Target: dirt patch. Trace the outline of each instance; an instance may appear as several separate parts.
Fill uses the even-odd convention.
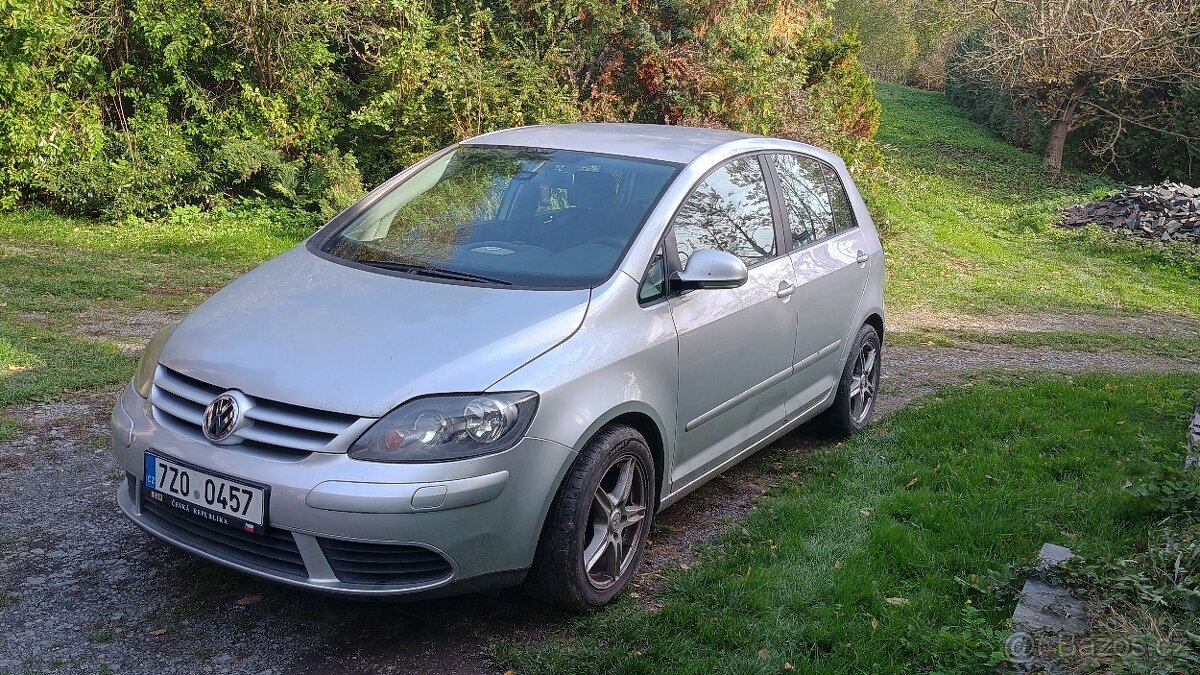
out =
[[[11,437],[0,443],[0,461],[22,458],[30,455],[77,456],[84,450],[89,454],[107,453],[108,418],[116,396],[115,392],[94,392],[57,402],[18,405],[3,408],[3,416],[18,425]]]
[[[985,316],[972,317],[921,309],[913,309],[889,315],[888,331],[895,332],[922,330],[970,330],[989,333],[1020,331],[1031,332],[1093,332],[1122,333],[1147,337],[1194,337],[1200,334],[1200,319],[1196,318],[1162,314],[1119,315],[1115,314],[1018,314],[989,317]]]
[[[964,347],[908,347],[894,346],[885,348],[880,399],[877,406],[877,414],[882,416],[898,410],[913,400],[948,385],[957,385],[989,372],[1095,373],[1200,372],[1200,362],[1143,355],[1108,352],[1061,351],[1047,347],[1029,348],[1000,345],[975,345]]]
[[[47,312],[37,311],[21,311],[16,313],[18,321],[43,328],[50,328],[53,324],[53,319],[51,314]]]
[[[198,286],[190,288],[184,288],[173,286],[147,286],[144,292],[150,295],[189,298],[201,300],[211,295],[221,288],[221,286]],[[245,269],[229,277],[232,278],[241,274],[249,269]]]
[[[114,308],[93,303],[88,309],[77,316],[72,332],[78,336],[111,342],[115,344],[122,353],[134,355],[139,354],[153,335],[161,328],[180,319],[189,311],[190,307],[183,306],[170,309],[142,309]]]

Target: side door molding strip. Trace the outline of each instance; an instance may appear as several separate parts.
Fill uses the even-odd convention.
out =
[[[829,345],[806,357],[800,361],[720,404],[690,421],[685,425],[685,431],[690,431],[770,388],[784,381],[793,374],[810,366],[838,350],[843,341],[837,340]]]

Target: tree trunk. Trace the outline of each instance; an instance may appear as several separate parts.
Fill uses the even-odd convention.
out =
[[[1075,121],[1078,105],[1083,94],[1086,89],[1086,83],[1076,83],[1068,91],[1064,93],[1055,111],[1054,117],[1050,124],[1044,156],[1045,167],[1056,177],[1060,174],[1065,145],[1069,133],[1072,129]]]
[[[1051,122],[1044,155],[1044,166],[1055,176],[1060,175],[1065,144],[1070,129],[1071,119],[1057,118]]]

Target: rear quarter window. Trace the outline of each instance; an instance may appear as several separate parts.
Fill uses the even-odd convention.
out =
[[[851,203],[844,185],[837,173],[833,168],[827,165],[822,165],[824,170],[832,205],[832,211],[835,230],[840,232],[859,226]]]

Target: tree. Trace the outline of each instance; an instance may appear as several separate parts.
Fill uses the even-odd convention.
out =
[[[840,34],[855,30],[863,45],[860,58],[871,74],[879,79],[940,90],[944,82],[946,61],[952,47],[961,37],[962,21],[961,0],[835,0],[831,12],[835,28]]]
[[[990,0],[981,7],[987,26],[983,33],[983,47],[965,55],[960,67],[982,79],[1032,101],[1051,115],[1044,158],[1046,167],[1056,174],[1061,170],[1064,147],[1070,132],[1105,116],[1116,121],[1110,146],[1125,126],[1134,125],[1168,133],[1190,143],[1200,139],[1158,128],[1155,120],[1164,107],[1153,91],[1180,87],[1184,82],[1200,78],[1200,3],[1195,0]]]

